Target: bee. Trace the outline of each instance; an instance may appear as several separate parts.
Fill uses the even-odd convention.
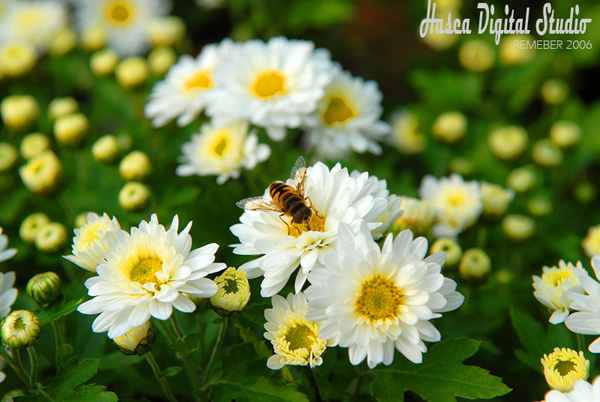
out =
[[[283,182],[279,181],[273,182],[269,187],[269,192],[271,199],[260,196],[247,198],[237,202],[237,206],[246,210],[256,210],[280,212],[280,217],[283,215],[290,217],[292,222],[297,225],[304,225],[307,229],[313,212],[311,208],[307,203],[307,200],[304,194],[307,168],[305,158],[300,156],[292,169],[290,178],[295,180],[296,187],[290,186]]]

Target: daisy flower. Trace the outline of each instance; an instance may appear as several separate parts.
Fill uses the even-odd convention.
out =
[[[357,366],[366,358],[370,369],[381,363],[391,365],[395,348],[413,363],[422,363],[422,354],[428,350],[423,341],[438,342],[442,337],[429,320],[441,317],[440,313],[454,310],[462,304],[464,297],[455,290],[457,283],[441,274],[441,268],[445,261],[445,253],[438,253],[425,258],[427,251],[427,240],[421,237],[414,240],[411,230],[403,231],[394,239],[392,234],[388,235],[381,250],[373,239],[366,224],[361,223],[357,234],[348,224],[339,224],[337,251],[324,258],[324,267],[313,270],[309,275],[310,286],[305,292],[311,310],[306,314],[309,320],[324,321],[320,334],[325,339],[334,339],[339,336],[339,346],[349,348],[350,363]]]
[[[580,294],[584,293],[583,289],[579,282],[577,273],[588,275],[579,261],[576,265],[560,260],[558,266],[550,267],[544,265],[542,276],[533,276],[534,297],[552,312],[549,322],[553,324],[558,324],[564,322],[570,312],[569,307],[572,301],[570,296],[575,293]]]
[[[264,326],[267,331],[263,335],[272,343],[275,353],[267,360],[267,365],[270,369],[277,370],[287,365],[295,365],[315,367],[321,365],[323,361],[321,356],[328,346],[336,346],[337,340],[326,340],[319,337],[319,330],[322,324],[321,322],[313,322],[307,319],[306,315],[310,308],[303,293],[289,294],[286,299],[276,294],[272,299],[273,308],[265,310],[265,317],[267,321]]]
[[[171,226],[167,231],[159,222],[156,215],[152,215],[150,222],[142,221],[139,226],[132,228],[130,234],[122,230],[117,232],[116,239],[97,268],[98,275],[87,280],[85,284],[93,298],[77,307],[82,314],[100,314],[93,323],[92,328],[94,332],[108,332],[109,338],[113,339],[123,335],[133,328],[142,325],[152,317],[165,321],[171,316],[173,308],[186,313],[195,311],[195,305],[187,296],[207,298],[213,296],[217,290],[217,284],[204,276],[225,269],[224,263],[214,263],[215,255],[218,245],[213,243],[191,251],[192,240],[189,234],[191,222],[178,234],[179,218],[174,216]]]
[[[177,62],[169,70],[164,80],[157,83],[154,87],[144,110],[145,117],[152,119],[152,126],[157,127],[162,127],[175,118],[178,126],[184,126],[190,123],[203,111],[207,104],[207,94],[215,88],[213,77],[213,71],[215,66],[225,54],[235,46],[231,40],[226,39],[219,44],[211,44],[204,47],[198,57],[194,58],[188,55],[182,55]]]
[[[563,393],[558,390],[549,391],[545,396],[545,400],[541,402],[596,402],[600,400],[600,376],[597,376],[594,380],[592,384],[584,380],[580,380],[576,382],[572,391],[567,393]]]
[[[111,220],[106,213],[101,217],[91,211],[87,215],[86,223],[79,228],[74,230],[75,235],[73,239],[72,255],[63,257],[66,259],[86,270],[95,273],[100,260],[104,258],[110,247],[110,243],[116,241],[116,235],[121,229],[119,223],[114,216]]]
[[[235,245],[234,253],[244,255],[259,255],[259,257],[242,265],[250,279],[263,275],[261,295],[266,298],[277,294],[284,286],[293,273],[300,267],[296,276],[295,285],[296,293],[300,291],[305,283],[309,273],[313,268],[321,266],[325,255],[332,252],[332,247],[337,238],[337,232],[340,222],[346,222],[357,228],[362,219],[367,223],[370,230],[374,231],[382,225],[382,215],[388,210],[389,192],[384,188],[385,181],[380,182],[365,173],[351,176],[348,171],[338,163],[330,170],[324,163],[319,162],[306,169],[304,188],[305,199],[312,212],[308,224],[293,222],[290,217],[273,210],[246,210],[240,218],[241,223],[232,226],[230,231],[240,239],[240,244]],[[295,178],[290,178],[286,183],[296,189],[299,184]],[[266,204],[272,201],[268,188],[262,198]]]
[[[0,227],[0,262],[5,261],[11,258],[17,253],[17,249],[13,248],[7,249],[8,243],[8,236],[2,234],[4,228]]]
[[[308,115],[316,110],[317,102],[324,96],[324,88],[332,79],[334,71],[328,50],[322,49],[315,50],[312,42],[275,37],[266,42],[258,40],[251,40],[239,45],[225,56],[214,70],[214,81],[218,88],[209,95],[208,114],[220,120],[239,119],[247,119],[253,124],[265,128],[272,139],[278,141],[283,139],[286,133],[286,128],[298,128],[304,123]]]
[[[140,55],[147,51],[150,47],[150,40],[148,32],[149,23],[155,18],[166,15],[171,5],[168,0],[76,0],[74,22],[81,32],[91,26],[97,27],[107,36],[108,47],[114,50],[122,57]]]
[[[15,272],[10,271],[12,272],[0,273],[0,319],[5,317],[9,314],[12,305],[15,301],[17,297],[17,289],[13,287],[15,280]]]
[[[251,170],[259,163],[267,159],[270,155],[271,151],[268,145],[258,143],[258,138],[255,131],[248,133],[249,125],[247,121],[238,121],[230,124],[219,126],[207,122],[201,126],[199,134],[193,134],[190,141],[181,145],[182,155],[178,160],[181,164],[176,168],[176,175],[185,176],[197,175],[201,176],[210,175],[217,175],[217,184],[222,184],[230,178],[238,179],[242,169]]]
[[[384,138],[391,130],[388,124],[379,120],[382,113],[382,95],[375,81],[365,81],[359,77],[354,77],[336,65],[334,69],[335,74],[331,82],[325,89],[325,94],[318,103],[316,111],[310,116],[306,125],[308,146],[319,154],[332,158],[343,156],[351,149],[359,153],[370,152],[376,154],[381,154],[381,147],[376,141]]]
[[[443,177],[439,179],[429,175],[424,177],[419,190],[421,198],[432,203],[435,211],[435,217],[436,223],[433,228],[433,233],[435,237],[445,237],[454,238],[466,228],[473,224],[479,217],[483,208],[479,183],[475,181],[465,182],[461,176],[455,173],[449,177]]]

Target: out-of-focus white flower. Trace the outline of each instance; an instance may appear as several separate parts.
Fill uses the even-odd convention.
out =
[[[6,261],[7,260],[11,258],[17,253],[17,249],[13,248],[7,249],[8,243],[8,236],[4,234],[2,234],[4,228],[0,227],[0,262]]]
[[[592,384],[584,380],[577,381],[574,386],[573,391],[566,393],[562,393],[561,391],[557,390],[550,391],[546,393],[544,402],[595,402],[600,401],[600,376],[597,376],[594,380]]]
[[[9,314],[12,305],[15,301],[18,293],[17,289],[13,287],[15,280],[15,272],[10,271],[12,272],[0,273],[0,319],[5,317]]]

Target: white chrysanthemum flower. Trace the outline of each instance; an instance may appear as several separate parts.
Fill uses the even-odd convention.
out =
[[[144,110],[145,117],[152,118],[152,126],[157,127],[162,127],[175,118],[178,126],[184,126],[192,122],[203,111],[207,104],[206,94],[215,88],[213,73],[216,64],[235,46],[231,40],[227,39],[219,44],[211,44],[204,47],[199,55],[195,59],[188,55],[182,55],[176,64],[171,67],[164,80],[157,83],[154,87]]]
[[[576,265],[560,260],[558,266],[549,267],[544,265],[542,276],[533,276],[534,297],[552,312],[549,322],[553,324],[558,324],[564,322],[570,312],[569,307],[572,301],[570,296],[573,294],[584,294],[583,288],[579,282],[577,273],[587,275],[587,273],[583,268],[580,261]]]
[[[373,232],[381,225],[382,216],[387,210],[389,199],[387,190],[382,191],[381,182],[371,180],[367,172],[353,178],[338,162],[331,170],[320,162],[308,168],[306,173],[305,194],[307,205],[311,206],[312,214],[308,226],[294,223],[288,216],[273,211],[245,211],[240,218],[241,223],[232,226],[231,230],[240,240],[241,244],[235,244],[234,254],[262,256],[242,265],[250,279],[264,274],[261,293],[262,297],[270,297],[276,294],[282,289],[296,269],[300,267],[295,280],[295,291],[299,292],[306,281],[308,274],[313,268],[321,266],[325,255],[332,252],[332,246],[336,241],[338,227],[341,221],[351,224],[357,229],[360,222],[364,220]],[[289,179],[286,184],[296,187],[295,179]],[[272,200],[267,189],[264,195],[264,200]]]
[[[574,271],[579,282],[587,294],[581,294],[570,292],[569,296],[571,299],[570,309],[576,311],[567,317],[565,324],[570,331],[577,333],[587,335],[600,335],[600,283],[592,278],[586,271]],[[595,272],[596,278],[600,279],[600,256],[596,256],[592,258],[592,266]],[[593,353],[600,353],[600,337],[589,345],[588,349]]]
[[[332,81],[325,89],[325,94],[318,103],[316,111],[309,117],[306,125],[308,146],[320,155],[335,158],[347,154],[350,149],[360,153],[369,152],[376,154],[381,154],[381,146],[375,141],[382,140],[390,131],[390,127],[387,123],[380,120],[382,112],[382,95],[375,81],[365,81],[359,77],[354,77],[336,65],[334,70],[335,74]]]
[[[12,304],[16,301],[18,290],[13,287],[15,280],[15,272],[10,271],[12,272],[0,273],[0,319],[6,317],[10,312]]]
[[[289,294],[286,299],[276,294],[272,299],[273,308],[265,310],[265,317],[267,321],[264,326],[267,331],[263,335],[272,343],[275,353],[267,360],[267,365],[270,369],[277,370],[282,368],[286,365],[295,365],[315,367],[321,365],[323,361],[321,356],[328,347],[337,345],[337,339],[325,340],[319,337],[319,329],[323,322],[312,322],[307,319],[306,315],[310,308],[303,293]]]
[[[429,175],[424,177],[419,190],[421,198],[430,202],[434,205],[436,223],[433,228],[433,233],[435,237],[444,237],[455,238],[458,234],[471,225],[478,219],[481,214],[483,206],[479,183],[475,181],[465,182],[459,174],[454,173],[449,177],[443,177],[439,179]]]
[[[545,378],[550,388],[559,390],[563,392],[568,392],[572,391],[576,382],[580,380],[587,380],[589,375],[590,365],[590,361],[586,359],[582,351],[577,351],[567,348],[557,348],[549,355],[545,354],[541,360],[542,365]]]
[[[115,242],[117,233],[121,229],[118,221],[115,216],[111,219],[106,213],[101,217],[95,213],[89,212],[86,219],[86,223],[79,228],[74,230],[74,235],[72,249],[72,255],[64,256],[64,258],[86,270],[95,273],[98,265],[110,248],[110,243]]]
[[[399,232],[408,229],[417,234],[425,234],[430,229],[433,224],[434,216],[435,213],[433,205],[430,201],[407,197],[402,197],[402,202],[400,208],[404,213],[394,222],[394,231]]]
[[[392,364],[395,348],[413,363],[422,363],[422,354],[428,350],[423,341],[438,342],[442,337],[429,320],[441,317],[440,313],[454,310],[462,304],[464,297],[455,290],[457,283],[441,274],[441,268],[445,260],[445,253],[438,253],[425,258],[427,250],[427,240],[421,237],[413,240],[413,234],[408,230],[402,232],[394,239],[392,234],[388,235],[381,250],[372,237],[366,224],[362,223],[357,234],[348,224],[340,224],[336,252],[329,255],[324,259],[324,268],[313,270],[309,276],[310,286],[305,292],[311,309],[307,314],[308,320],[325,321],[321,328],[321,336],[326,339],[332,339],[339,336],[339,346],[348,347],[350,362],[356,366],[366,358],[370,369],[381,363]]]
[[[166,0],[77,0],[74,21],[80,32],[89,27],[97,27],[107,36],[108,47],[114,50],[122,57],[140,55],[147,51],[150,47],[150,40],[148,32],[149,23],[155,18],[166,15],[170,7],[170,2]]]
[[[597,376],[594,380],[592,384],[584,380],[580,380],[576,382],[572,391],[568,393],[563,393],[558,390],[549,391],[545,396],[544,402],[596,402],[600,401],[600,376]]]
[[[22,0],[9,2],[5,11],[0,17],[0,42],[13,41],[29,43],[33,45],[39,50],[45,51],[61,29],[66,28],[68,21],[67,9],[61,1],[48,1]]]
[[[195,310],[195,305],[186,295],[205,298],[213,296],[217,290],[217,284],[204,276],[225,269],[224,263],[214,263],[215,255],[218,245],[213,243],[191,251],[192,240],[189,234],[191,222],[178,234],[178,216],[174,217],[171,226],[167,231],[159,222],[156,215],[152,215],[150,222],[142,221],[138,228],[132,228],[130,234],[122,230],[118,232],[116,241],[97,268],[98,275],[87,280],[85,284],[93,298],[77,307],[82,314],[100,314],[95,320],[92,327],[94,332],[108,332],[108,336],[113,339],[123,335],[133,328],[142,325],[152,317],[165,321],[171,316],[173,307],[180,311],[189,313]]]
[[[267,159],[270,155],[271,151],[269,146],[265,144],[259,144],[255,130],[248,133],[249,125],[247,121],[239,121],[226,125],[220,126],[206,123],[201,126],[199,134],[193,134],[190,141],[182,144],[181,148],[183,155],[177,159],[181,163],[176,170],[176,174],[180,176],[201,175],[217,175],[217,183],[222,184],[230,178],[238,179],[242,169],[251,170],[259,163]]]
[[[11,258],[17,253],[17,249],[13,248],[7,249],[8,243],[8,236],[4,234],[2,234],[4,228],[0,227],[0,262],[5,261]]]
[[[285,136],[287,128],[298,128],[304,123],[308,115],[316,109],[317,103],[323,96],[325,87],[331,80],[334,72],[329,53],[326,49],[314,49],[313,42],[274,37],[267,42],[252,40],[236,45],[235,51],[229,52],[216,67],[213,75],[217,88],[208,95],[209,99],[207,113],[219,120],[246,119],[255,125],[266,128],[268,134],[274,140],[282,140]]]

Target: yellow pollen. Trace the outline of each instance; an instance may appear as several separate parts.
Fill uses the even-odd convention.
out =
[[[339,96],[332,96],[329,101],[322,118],[324,123],[330,126],[336,123],[340,123],[352,118],[356,116],[354,109],[349,106],[345,99]]]
[[[307,225],[306,223],[297,224],[292,221],[290,221],[288,228],[289,235],[297,238],[304,232],[308,231],[312,231],[325,232],[325,227],[326,217],[318,212],[314,207],[310,207],[313,212]]]
[[[156,282],[157,278],[156,278],[155,274],[162,269],[162,262],[159,258],[154,257],[150,258],[140,258],[130,272],[130,281],[137,282],[143,285],[150,282]]]
[[[252,93],[257,97],[265,99],[272,97],[276,95],[285,93],[285,77],[277,71],[267,71],[258,75],[251,87]]]
[[[295,351],[304,347],[307,351],[311,351],[314,342],[318,335],[314,330],[303,324],[295,324],[289,328],[285,335],[285,340],[290,343],[288,347],[290,351]]]
[[[447,198],[447,202],[452,206],[454,207],[458,207],[464,204],[466,200],[463,192],[459,191],[454,191],[449,194]]]
[[[561,270],[558,270],[549,274],[547,280],[552,286],[556,287],[566,280],[568,280],[572,275],[571,271],[565,269]]]
[[[102,221],[98,221],[93,224],[86,227],[86,229],[81,232],[80,237],[83,245],[87,248],[91,246],[91,243],[95,242],[99,237],[98,233],[103,226]]]
[[[567,360],[564,361],[560,360],[554,365],[553,369],[557,371],[562,376],[564,376],[575,370],[576,366],[576,365],[573,361]]]
[[[204,69],[196,72],[188,78],[183,81],[183,86],[184,90],[189,92],[194,91],[205,90],[210,88],[214,85],[211,76],[211,69]]]
[[[399,313],[399,308],[402,303],[404,296],[398,286],[394,284],[392,280],[383,278],[378,273],[378,275],[362,283],[360,293],[355,302],[355,311],[361,316],[369,320],[370,322],[387,319],[391,319],[397,317]]]
[[[120,1],[113,1],[108,4],[106,9],[107,16],[110,21],[117,24],[122,24],[128,22],[132,18],[133,10],[128,2]]]

